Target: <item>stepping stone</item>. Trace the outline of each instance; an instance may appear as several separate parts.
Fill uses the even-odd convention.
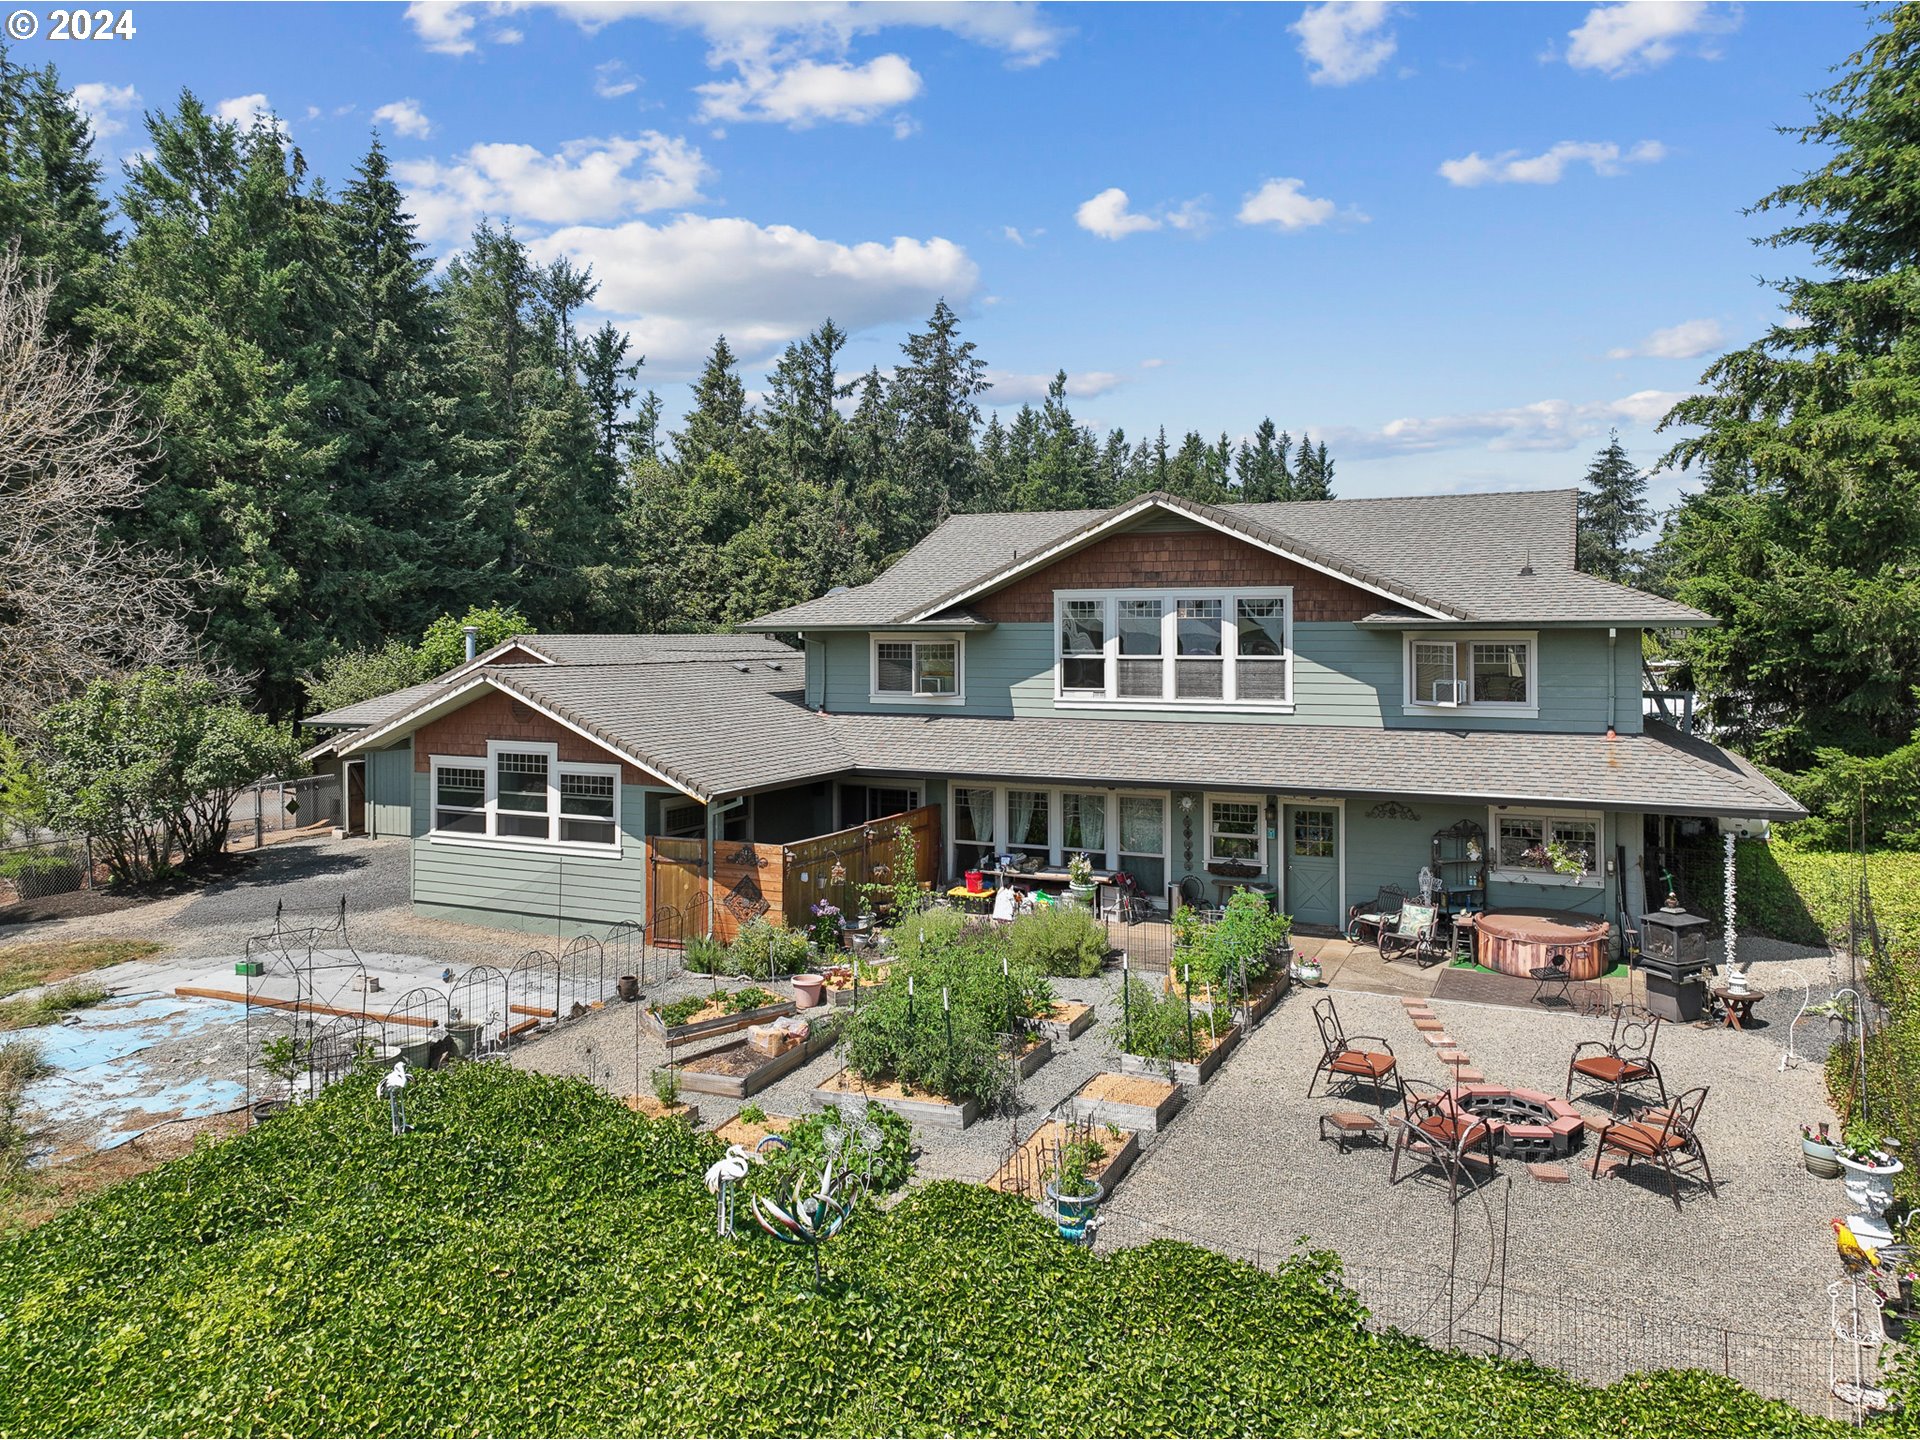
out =
[[[1455,1070],[1455,1077],[1457,1082],[1463,1084],[1483,1083],[1486,1078],[1483,1072],[1470,1066],[1462,1065]]]
[[[1399,1003],[1409,1009],[1425,1008],[1427,1004],[1426,1000],[1416,997],[1404,997],[1399,997]]]
[[[1451,1049],[1456,1047],[1457,1043],[1453,1037],[1442,1032],[1423,1033],[1422,1038],[1431,1046],[1443,1049]]]
[[[1413,1023],[1416,1030],[1422,1032],[1441,1032],[1444,1028],[1443,1023],[1435,1017],[1428,1016],[1415,1018]]]
[[[1525,1168],[1535,1180],[1547,1183],[1564,1184],[1570,1181],[1569,1173],[1564,1166],[1547,1163],[1528,1163]]]
[[[1437,1055],[1441,1063],[1448,1065],[1463,1065],[1469,1063],[1469,1056],[1464,1052],[1454,1049],[1441,1049]]]
[[[1600,1162],[1598,1170],[1598,1178],[1604,1179],[1610,1178],[1623,1168],[1625,1164],[1624,1160],[1616,1157],[1609,1157]]]

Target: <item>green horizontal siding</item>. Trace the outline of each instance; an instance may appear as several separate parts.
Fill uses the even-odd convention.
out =
[[[840,713],[925,713],[1038,716],[1066,713],[1087,718],[1160,719],[1230,724],[1243,723],[1600,733],[1607,724],[1609,650],[1605,631],[1540,631],[1538,638],[1538,719],[1403,713],[1403,647],[1400,633],[1365,630],[1346,622],[1303,622],[1294,626],[1294,712],[1290,714],[1226,713],[1204,709],[1078,708],[1055,712],[1052,627],[1036,623],[1009,623],[965,637],[965,704],[911,706],[874,703],[870,695],[869,639],[865,633],[833,633],[810,643],[810,663],[824,671],[819,683],[828,709]],[[1617,728],[1624,734],[1640,730],[1639,631],[1623,631],[1614,650]]]
[[[622,920],[644,923],[646,866],[643,830],[648,789],[623,785],[621,794],[623,841],[619,857],[599,858],[434,842],[427,834],[428,776],[415,775],[415,827],[412,894],[415,905],[424,912],[479,924],[538,930],[552,928],[554,922],[599,931]]]

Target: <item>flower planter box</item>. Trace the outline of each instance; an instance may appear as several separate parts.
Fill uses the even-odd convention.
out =
[[[1283,964],[1249,987],[1247,1003],[1239,1007],[1241,1023],[1248,1029],[1258,1025],[1272,1010],[1291,986],[1290,971]]]
[[[1112,1125],[1129,1132],[1158,1132],[1166,1127],[1186,1102],[1182,1087],[1163,1078],[1104,1072],[1091,1078],[1067,1103],[1073,1119]]]
[[[1016,1067],[1018,1076],[1023,1079],[1031,1076],[1054,1056],[1052,1037],[1043,1036],[1028,1043],[1020,1053]]]
[[[690,1127],[698,1127],[700,1120],[698,1108],[680,1101],[671,1106],[664,1105],[654,1094],[625,1096],[624,1101],[628,1108],[650,1119],[673,1119],[682,1121]]]
[[[820,1105],[838,1105],[865,1100],[881,1106],[911,1121],[942,1129],[963,1129],[978,1119],[979,1107],[975,1100],[953,1101],[924,1092],[909,1094],[894,1082],[865,1082],[844,1069],[813,1090],[813,1097]]]
[[[1235,1024],[1220,1032],[1211,1048],[1196,1061],[1168,1061],[1129,1054],[1121,1055],[1121,1073],[1125,1075],[1166,1077],[1178,1084],[1198,1087],[1206,1082],[1237,1044],[1241,1034],[1241,1025]]]
[[[675,1072],[682,1090],[737,1099],[746,1098],[781,1079],[831,1048],[836,1037],[825,1032],[809,1036],[807,1040],[775,1058],[755,1056],[745,1041],[739,1041],[678,1063]],[[701,1068],[705,1061],[711,1068]]]
[[[1036,1177],[1040,1177],[1050,1152],[1060,1146],[1064,1129],[1057,1120],[1044,1121],[1022,1144],[1019,1155],[1005,1163],[987,1182],[988,1187],[1006,1193],[1024,1194],[1037,1201],[1040,1197]],[[1088,1177],[1102,1184],[1109,1197],[1141,1153],[1138,1138],[1134,1132],[1122,1129],[1118,1140],[1103,1132],[1094,1136],[1106,1149],[1106,1154],[1087,1168]]]
[[[650,1009],[642,1011],[642,1018],[655,1035],[663,1038],[670,1047],[701,1039],[714,1038],[795,1013],[797,1008],[792,1000],[784,1000],[768,1006],[691,1021],[671,1027],[665,1025],[656,1012]]]
[[[1069,1042],[1077,1038],[1093,1025],[1095,1018],[1093,1006],[1074,1002],[1059,1001],[1054,1003],[1047,1014],[1035,1022],[1039,1032],[1057,1042]]]
[[[863,966],[859,989],[866,996],[886,980],[888,971],[886,966],[876,966],[870,969]],[[836,988],[830,984],[825,991],[827,1003],[836,1006],[850,1006],[853,1001],[853,986],[849,984]]]

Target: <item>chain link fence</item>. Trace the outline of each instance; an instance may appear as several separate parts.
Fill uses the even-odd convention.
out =
[[[295,779],[267,778],[238,793],[228,810],[227,846],[231,849],[244,849],[265,844],[268,836],[323,825],[342,826],[343,800],[339,775],[323,773]]]

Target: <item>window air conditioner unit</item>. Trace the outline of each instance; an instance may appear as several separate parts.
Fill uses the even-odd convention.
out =
[[[1433,680],[1432,685],[1432,702],[1439,705],[1454,706],[1464,703],[1466,699],[1466,682],[1458,680]]]

